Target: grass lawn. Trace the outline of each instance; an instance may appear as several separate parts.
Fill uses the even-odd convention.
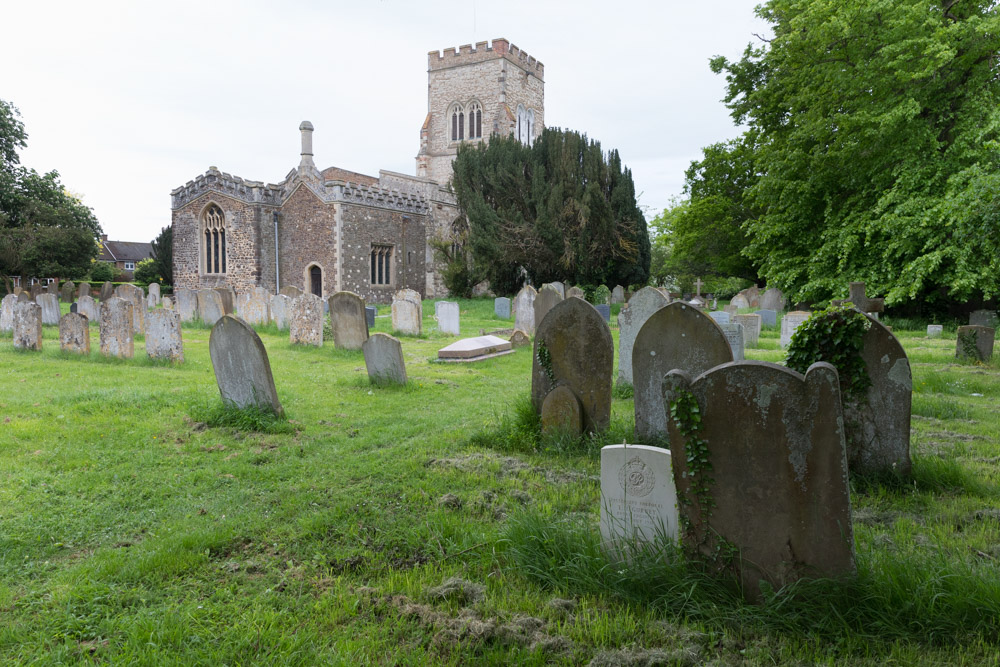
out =
[[[896,328],[913,366],[913,480],[851,480],[859,577],[853,582],[818,581],[773,593],[757,606],[742,601],[729,581],[711,579],[680,559],[646,558],[626,567],[605,561],[597,545],[599,447],[629,434],[633,420],[630,393],[616,390],[611,435],[579,442],[539,441],[522,412],[530,388],[531,348],[475,364],[432,364],[437,349],[456,339],[434,332],[433,303],[427,301],[423,337],[402,337],[409,386],[369,387],[362,353],[289,346],[287,334],[261,329],[287,420],[249,431],[224,420],[208,352],[208,328],[184,327],[185,363],[174,366],[148,362],[139,338],[134,361],[102,359],[94,325],[91,356],[84,358],[60,354],[57,327],[46,327],[42,353],[18,353],[0,336],[0,664],[247,664],[638,664],[997,664],[1000,651],[1000,365],[956,364],[954,331],[939,340]],[[492,300],[461,301],[463,336],[513,326],[493,315]],[[781,361],[777,329],[764,328],[760,347],[746,351],[749,358]],[[373,330],[391,333],[386,305]]]

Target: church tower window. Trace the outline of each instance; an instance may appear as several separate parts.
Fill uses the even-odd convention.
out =
[[[469,139],[478,139],[482,137],[482,112],[481,105],[477,102],[472,102],[468,108],[469,131],[468,135]]]
[[[517,108],[515,136],[521,143],[528,146],[532,145],[534,137],[534,111],[519,104]]]
[[[219,206],[212,204],[206,210],[202,218],[203,242],[202,255],[202,272],[206,274],[225,274],[227,269],[225,216]]]
[[[393,246],[389,245],[373,244],[371,252],[371,259],[370,268],[372,285],[392,285],[392,262]]]

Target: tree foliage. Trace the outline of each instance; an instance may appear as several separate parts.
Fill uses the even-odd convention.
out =
[[[169,285],[173,285],[173,277],[172,226],[163,227],[157,238],[151,242],[153,255],[153,269],[156,275]]]
[[[617,152],[603,153],[599,144],[576,132],[547,128],[530,148],[511,137],[492,137],[488,145],[462,145],[455,160],[453,184],[460,208],[469,220],[468,245],[476,271],[488,279],[497,293],[511,293],[519,283],[521,267],[535,284],[565,279],[579,285],[645,284],[649,277],[650,247],[645,220],[636,202],[631,170],[624,168]]]
[[[749,126],[743,140],[753,147],[754,176],[748,183],[748,197],[757,210],[745,219],[746,255],[772,284],[798,292],[799,298],[824,299],[842,292],[849,280],[865,280],[897,302],[920,296],[933,299],[941,285],[952,299],[1000,292],[1000,106],[997,54],[1000,50],[1000,17],[995,2],[983,0],[929,2],[922,0],[771,0],[758,8],[758,14],[772,25],[775,37],[763,47],[748,46],[740,60],[713,59],[712,68],[727,75],[727,102],[735,122]]]

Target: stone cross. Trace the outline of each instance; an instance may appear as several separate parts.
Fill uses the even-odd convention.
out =
[[[695,283],[696,289],[696,296],[701,296],[700,293],[701,287],[705,284],[699,279],[701,278],[697,278]]]

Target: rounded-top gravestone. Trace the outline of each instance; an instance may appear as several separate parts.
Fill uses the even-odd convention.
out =
[[[534,299],[533,303],[534,317],[534,321],[536,329],[540,326],[546,315],[555,305],[563,301],[563,297],[555,287],[547,284],[543,286]]]
[[[277,394],[266,349],[256,332],[238,317],[223,315],[212,329],[209,342],[211,359],[217,382],[223,402],[241,409],[255,407],[280,415],[284,413]]]
[[[383,333],[374,333],[362,345],[366,367],[370,382],[377,385],[390,384],[406,384],[407,378],[400,340]]]
[[[331,324],[335,347],[339,349],[361,350],[364,342],[369,336],[369,328],[367,319],[365,302],[360,296],[352,292],[342,291],[334,294],[328,299]]]
[[[391,306],[392,324],[393,330],[406,335],[420,335],[422,331],[422,301],[418,292],[410,289],[401,289],[394,294]]]
[[[514,298],[513,307],[515,320],[514,327],[523,331],[530,336],[534,333],[536,325],[534,313],[534,302],[538,292],[530,285],[525,285]]]
[[[633,347],[637,335],[642,326],[651,315],[668,304],[669,300],[667,296],[655,288],[646,286],[633,295],[619,313],[618,319],[619,329],[619,345],[618,382],[629,385],[633,384],[633,374],[632,361]]]

